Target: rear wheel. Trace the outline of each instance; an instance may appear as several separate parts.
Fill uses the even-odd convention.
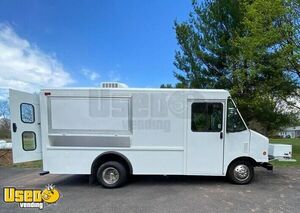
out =
[[[250,162],[246,161],[237,161],[232,163],[228,171],[227,176],[230,180],[232,182],[236,184],[246,184],[250,183],[253,178],[254,174],[254,170],[253,166]]]
[[[116,161],[110,161],[105,163],[104,163],[98,168],[97,175],[97,179],[99,183],[103,186],[107,188],[116,188],[121,186],[126,182],[128,174],[124,166],[120,163]]]

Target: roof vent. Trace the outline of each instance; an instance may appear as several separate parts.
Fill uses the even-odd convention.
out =
[[[128,88],[128,86],[126,84],[117,82],[102,82],[101,85],[102,88]]]

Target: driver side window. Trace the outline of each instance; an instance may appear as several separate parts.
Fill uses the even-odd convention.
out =
[[[223,104],[221,103],[193,103],[192,106],[192,111],[191,128],[193,132],[218,132],[222,131],[223,113]]]
[[[227,132],[238,132],[243,131],[247,129],[235,106],[232,100],[230,99],[228,99],[227,104]]]

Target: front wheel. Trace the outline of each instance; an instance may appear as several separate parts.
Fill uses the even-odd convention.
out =
[[[231,181],[232,182],[236,184],[246,184],[250,183],[253,178],[254,174],[254,169],[252,164],[246,161],[237,161],[233,163],[232,163],[228,171],[227,176]]]
[[[102,186],[106,187],[107,188],[116,188],[121,186],[126,182],[127,178],[127,172],[124,166],[120,163],[116,161],[110,161],[105,163],[100,166],[97,172],[97,178],[98,182],[102,184]]]

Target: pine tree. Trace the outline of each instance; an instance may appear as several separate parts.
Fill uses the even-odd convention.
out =
[[[300,65],[299,54],[299,15],[296,11],[299,7],[299,0],[207,0],[201,4],[193,1],[193,10],[188,21],[181,23],[175,22],[176,37],[181,50],[176,52],[174,65],[179,69],[174,73],[182,88],[220,88],[229,90],[248,123],[257,123],[262,127],[261,131],[266,134],[292,123],[295,119],[295,115],[300,112],[294,107],[293,98],[299,96],[299,85],[300,81],[299,70]]]

